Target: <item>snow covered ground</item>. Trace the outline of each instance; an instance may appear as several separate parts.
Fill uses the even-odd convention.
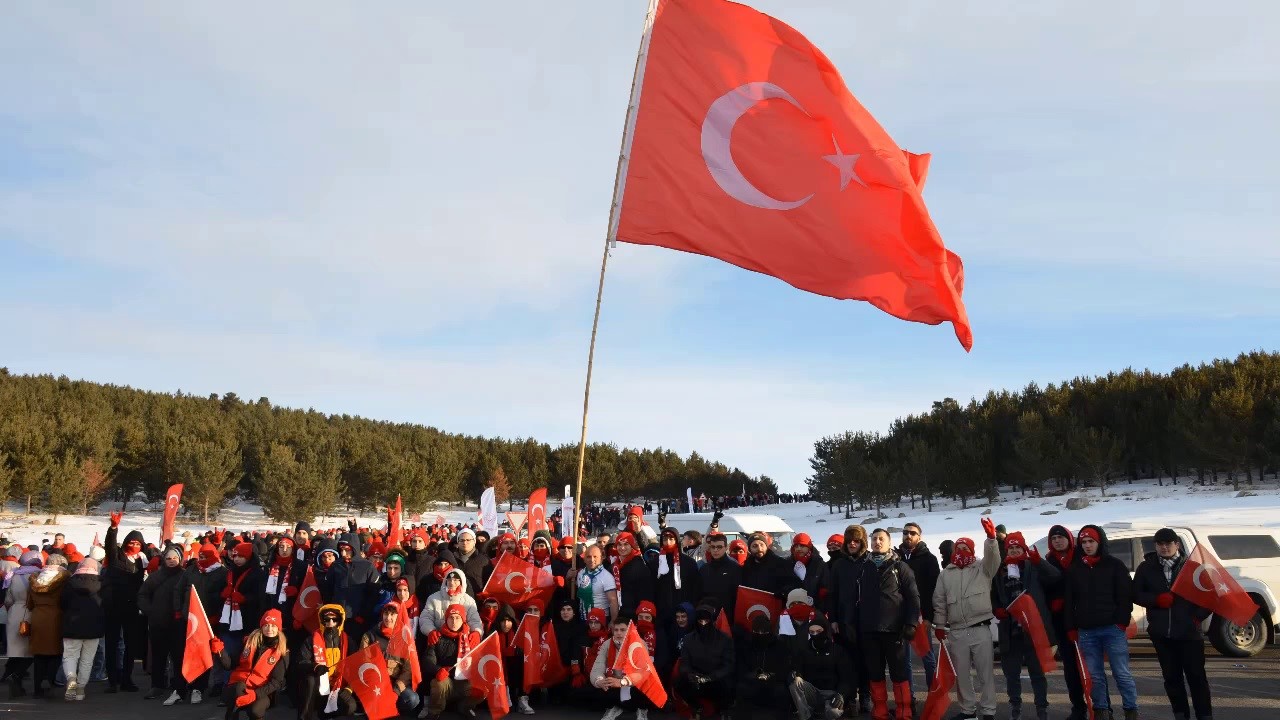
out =
[[[980,520],[986,510],[997,524],[1005,524],[1009,531],[1021,530],[1032,543],[1045,535],[1052,525],[1061,523],[1074,530],[1087,523],[1101,524],[1115,521],[1228,525],[1261,525],[1280,529],[1280,484],[1273,480],[1240,488],[1254,495],[1241,497],[1227,485],[1200,487],[1183,478],[1176,486],[1167,483],[1162,487],[1152,480],[1111,486],[1105,498],[1095,489],[1042,498],[1006,493],[992,506],[981,501],[962,511],[956,501],[945,500],[934,502],[934,511],[912,510],[909,505],[881,509],[888,519],[873,522],[874,510],[855,511],[851,520],[816,503],[787,504],[728,511],[777,514],[798,532],[808,532],[820,548],[831,534],[841,533],[849,523],[863,523],[869,530],[875,527],[900,528],[909,520],[919,523],[931,548],[943,539],[967,536],[979,539],[982,535]],[[88,547],[96,533],[102,538],[108,526],[107,512],[117,507],[110,503],[89,516],[62,515],[57,524],[43,525],[48,516],[36,514],[28,517],[10,511],[0,515],[0,535],[23,544],[38,543],[60,532],[81,549]],[[269,522],[257,505],[243,503],[222,511],[216,526],[236,531],[248,529],[285,529],[287,525]],[[122,523],[124,530],[140,528],[149,541],[158,536],[161,505],[148,509],[134,504]],[[450,523],[475,521],[475,509],[443,509],[423,512],[424,521],[431,522],[440,514]],[[358,517],[361,527],[385,527],[384,514],[366,514]],[[184,521],[180,516],[176,532],[201,533],[212,526]],[[316,527],[340,526],[346,521],[342,515],[313,520]],[[1068,510],[1065,503],[1072,497],[1089,498],[1090,506],[1080,510]]]

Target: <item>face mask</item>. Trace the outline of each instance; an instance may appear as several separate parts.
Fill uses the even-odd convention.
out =
[[[813,649],[821,653],[824,653],[829,650],[832,644],[832,639],[825,631],[816,635],[810,636],[810,644]]]

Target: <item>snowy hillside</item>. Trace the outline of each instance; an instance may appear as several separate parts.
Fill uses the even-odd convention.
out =
[[[798,532],[808,533],[820,548],[831,534],[842,533],[848,523],[861,523],[868,527],[900,528],[909,520],[921,524],[928,545],[935,548],[940,540],[965,536],[981,538],[980,519],[987,510],[995,522],[1005,524],[1010,531],[1021,530],[1032,542],[1044,536],[1052,525],[1061,523],[1076,531],[1082,524],[1120,521],[1233,525],[1261,525],[1280,528],[1280,484],[1274,480],[1240,488],[1249,495],[1240,497],[1228,486],[1200,487],[1183,480],[1176,486],[1148,481],[1111,486],[1105,499],[1096,489],[1045,498],[1021,497],[1016,493],[1007,493],[991,507],[982,502],[962,511],[956,501],[935,501],[933,513],[910,509],[910,505],[883,508],[886,520],[873,521],[874,510],[855,511],[851,520],[816,503],[778,505],[729,511],[729,514],[762,512],[779,515]],[[104,506],[91,516],[61,516],[57,525],[43,525],[47,515],[24,516],[7,513],[0,517],[0,534],[23,544],[38,543],[60,532],[81,549],[87,548],[96,533],[101,537],[108,527],[107,513],[115,506]],[[268,522],[257,505],[241,504],[223,511],[216,525],[236,531],[251,529],[285,529],[287,525]],[[149,541],[157,537],[161,514],[158,504],[154,509],[130,509],[122,524],[125,530],[141,528]],[[456,509],[429,510],[422,516],[429,523],[441,514],[448,522],[473,522],[476,511]],[[359,516],[360,526],[384,528],[385,516],[378,513]],[[201,533],[211,526],[178,520],[177,532]],[[317,528],[344,525],[344,517],[335,516],[312,521]],[[1091,504],[1082,510],[1067,510],[1068,498],[1087,498]]]

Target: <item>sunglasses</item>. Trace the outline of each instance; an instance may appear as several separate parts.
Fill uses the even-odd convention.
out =
[[[338,624],[339,621],[337,617],[327,617],[322,619],[322,624]]]
[[[918,531],[914,531],[904,530],[902,534],[905,536],[917,536],[920,534]]]

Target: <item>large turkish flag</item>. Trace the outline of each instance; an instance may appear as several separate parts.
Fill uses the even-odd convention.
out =
[[[1237,581],[1226,570],[1217,558],[1202,544],[1197,544],[1184,564],[1172,586],[1171,591],[1199,606],[1210,610],[1238,626],[1246,626],[1258,611],[1258,606]]]
[[[973,343],[962,299],[963,270],[960,258],[946,249],[921,197],[929,157],[904,152],[852,95],[832,63],[799,33],[778,20],[739,4],[720,0],[661,0],[650,38],[615,239],[705,255],[778,278],[798,288],[834,298],[864,300],[900,319],[932,324],[950,321],[966,350]]]
[[[546,608],[555,589],[554,576],[546,569],[541,569],[511,553],[502,553],[481,593],[485,597],[492,597],[508,604],[517,609],[523,609],[536,604],[541,610]]]

